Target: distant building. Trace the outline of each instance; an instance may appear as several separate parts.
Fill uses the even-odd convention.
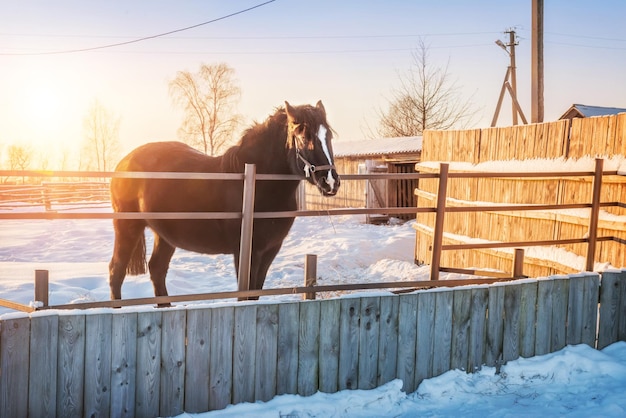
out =
[[[584,118],[598,116],[603,116],[614,115],[620,113],[626,113],[626,108],[607,107],[595,106],[591,106],[580,104],[574,104],[558,119],[560,120],[578,118]]]

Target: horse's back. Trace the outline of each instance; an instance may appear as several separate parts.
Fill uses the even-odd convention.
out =
[[[155,142],[142,145],[131,152],[120,161],[116,167],[116,171],[135,171],[158,172],[218,172],[220,168],[219,159],[214,157],[210,157],[195,149],[183,143],[172,141],[170,142]]]

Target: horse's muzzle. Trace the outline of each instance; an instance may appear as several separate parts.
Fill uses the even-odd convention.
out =
[[[318,178],[316,184],[322,195],[327,196],[335,196],[340,186],[340,180],[339,176],[336,171],[333,169],[329,170],[326,176]]]

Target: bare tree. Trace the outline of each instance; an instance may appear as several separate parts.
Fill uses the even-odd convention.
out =
[[[89,170],[106,171],[111,170],[119,158],[120,154],[119,129],[121,118],[108,110],[96,99],[90,107],[83,121],[84,136],[81,159],[81,165],[83,169]]]
[[[413,67],[406,73],[400,75],[400,87],[393,91],[387,112],[379,111],[379,125],[377,134],[384,137],[417,136],[422,135],[423,131],[429,129],[445,130],[455,127],[463,127],[470,122],[476,113],[471,100],[461,100],[458,86],[450,77],[448,70],[448,64],[443,68],[431,67],[428,58],[428,48],[420,38],[418,47],[413,53]]]
[[[210,65],[202,64],[198,72],[180,71],[169,84],[169,90],[173,103],[181,107],[184,111],[184,119],[179,130],[179,136],[185,142],[209,155],[218,155],[233,139],[233,134],[239,124],[241,117],[235,112],[240,96],[240,90],[234,78],[234,69],[223,63]]]
[[[34,154],[32,147],[24,145],[13,144],[8,147],[7,154],[9,166],[9,170],[13,171],[18,170],[25,170],[29,169],[32,163],[33,158]],[[22,177],[22,183],[25,183],[25,177]]]

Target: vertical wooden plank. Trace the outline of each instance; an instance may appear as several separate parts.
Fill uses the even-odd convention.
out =
[[[398,341],[397,377],[403,381],[403,391],[410,393],[415,390],[415,373],[416,351],[418,307],[418,299],[417,294],[402,294],[399,298],[399,317],[398,332],[399,336]]]
[[[309,396],[315,393],[319,389],[318,374],[319,368],[320,304],[318,301],[309,301],[301,303],[300,310],[299,354],[298,359],[298,394],[305,396]]]
[[[160,416],[173,416],[183,414],[184,394],[185,360],[186,326],[186,310],[180,309],[170,309],[163,311],[162,318],[161,368],[160,405]]]
[[[155,311],[153,312],[143,312],[137,314],[137,343],[136,341],[137,360],[135,400],[135,415],[139,417],[153,417],[159,415],[160,395],[160,391],[161,379],[166,378],[161,373],[162,311]]]
[[[31,316],[30,325],[30,353],[28,399],[28,412],[31,417],[54,417],[56,413],[56,388],[58,333],[58,315],[51,315],[47,314],[43,316]],[[0,385],[5,384],[0,379]],[[0,412],[0,416],[6,416]]]
[[[232,390],[232,400],[234,404],[245,402],[255,402],[255,391],[255,352],[254,348],[256,343],[256,326],[257,308],[255,304],[248,305],[237,305],[234,309],[235,328],[234,338]]]
[[[28,388],[29,372],[29,350],[30,318],[17,318],[0,321],[0,369],[3,373],[0,373],[0,417],[27,417],[28,411],[28,391],[23,389]]]
[[[519,345],[520,325],[521,286],[518,284],[509,284],[504,287],[504,311],[503,334],[503,363],[519,358],[520,349]]]
[[[207,308],[199,309],[188,309],[187,314],[187,339],[185,377],[185,411],[191,413],[196,413],[208,411],[209,407],[209,369],[210,347],[211,314],[212,310]]]
[[[485,365],[492,367],[496,367],[498,370],[502,363],[503,331],[504,297],[504,287],[500,285],[494,285],[489,288],[488,311],[487,329],[485,353]]]
[[[535,355],[543,355],[551,352],[552,340],[552,293],[554,282],[553,278],[543,280],[539,280],[537,284],[537,321],[536,332]]]
[[[615,342],[618,341],[618,331],[620,299],[620,289],[622,285],[620,278],[620,272],[615,270],[609,270],[602,273],[600,292],[600,303],[599,316],[600,314],[597,349],[602,349]]]
[[[320,323],[320,346],[319,369],[319,390],[328,393],[333,393],[338,391],[339,362],[339,352],[340,336],[339,332],[340,326],[340,315],[341,307],[339,299],[328,299],[321,302]]]
[[[573,345],[580,344],[582,341],[583,311],[584,291],[584,282],[585,276],[581,274],[569,276],[569,296],[567,314],[566,344]]]
[[[223,409],[232,402],[233,359],[234,307],[230,306],[215,308],[211,314],[211,330],[210,349],[211,355],[209,367],[209,383],[210,387],[209,400],[209,410]]]
[[[263,304],[257,306],[256,327],[256,342],[255,401],[268,401],[276,395],[277,363],[278,321],[278,305],[274,304]]]
[[[469,348],[468,359],[468,365],[467,369],[470,373],[478,371],[482,366],[484,359],[486,333],[487,311],[489,290],[485,287],[480,288],[475,288],[471,290],[471,305],[470,328]]]
[[[417,293],[417,318],[415,368],[415,375],[413,388],[417,388],[422,381],[433,376],[433,367],[432,360],[436,343],[434,339],[435,307],[436,291],[426,291]]]
[[[458,289],[453,291],[452,331],[452,338],[451,342],[452,346],[450,362],[451,369],[457,369],[467,371],[469,360],[470,334],[470,316],[472,296],[472,289]]]
[[[68,417],[81,417],[83,414],[83,401],[85,346],[85,315],[60,315],[58,323],[58,342],[59,340],[57,367],[57,416]]]
[[[358,389],[372,389],[377,387],[378,369],[379,335],[380,336],[380,297],[363,297],[361,300],[361,315],[359,341],[359,352]]]
[[[536,308],[537,304],[537,281],[530,282],[521,284],[520,322],[520,351],[519,353],[521,357],[528,358],[535,355],[536,333],[537,312]]]
[[[358,358],[360,307],[360,299],[351,297],[340,300],[340,342],[338,380],[338,390],[352,389],[356,389],[358,381]]]
[[[85,362],[84,415],[88,417],[110,417],[111,372],[112,368],[111,362],[112,354],[112,320],[113,316],[110,312],[106,314],[86,315],[86,333]]]
[[[582,308],[583,312],[582,335],[581,342],[588,345],[594,349],[596,346],[596,342],[598,318],[599,288],[599,275],[594,273],[586,275],[584,282],[584,295]]]
[[[453,317],[452,313],[453,307],[454,292],[448,289],[437,292],[436,297],[435,317],[434,340],[436,343],[433,359],[433,372],[434,376],[442,374],[450,370],[450,366],[452,346],[452,321]]]
[[[552,337],[551,353],[557,351],[565,347],[566,343],[566,326],[569,295],[569,280],[565,277],[559,276],[555,278],[553,286]]]
[[[111,342],[112,346],[111,365],[112,363],[111,386],[111,415],[118,417],[135,417],[135,409],[137,350],[137,313],[127,312],[113,314],[112,323],[112,337]]]
[[[620,283],[620,295],[619,299],[620,301],[618,309],[618,319],[619,317],[618,326],[618,330],[617,337],[619,341],[626,341],[626,270],[621,270]]]
[[[384,296],[380,298],[380,334],[379,345],[378,378],[377,385],[380,386],[395,379],[397,364],[398,340],[398,320],[399,300],[399,296]]]
[[[277,381],[277,394],[297,394],[297,388],[298,343],[299,323],[299,303],[280,303],[279,308],[278,337]]]

